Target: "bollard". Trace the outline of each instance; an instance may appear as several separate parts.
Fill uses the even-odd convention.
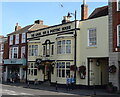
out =
[[[57,84],[57,80],[56,83],[56,90],[58,90]]]

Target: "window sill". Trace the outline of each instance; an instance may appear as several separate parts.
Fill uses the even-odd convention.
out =
[[[92,48],[97,48],[97,46],[88,46],[87,49]]]

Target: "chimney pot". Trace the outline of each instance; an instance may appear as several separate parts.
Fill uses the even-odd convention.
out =
[[[21,29],[21,26],[17,25],[19,24],[17,23],[16,22],[15,31],[19,31],[17,30]]]
[[[33,23],[35,24],[39,24],[43,25],[43,20],[37,20]]]
[[[71,22],[70,21],[70,17],[66,16],[63,16],[62,24],[63,23]]]

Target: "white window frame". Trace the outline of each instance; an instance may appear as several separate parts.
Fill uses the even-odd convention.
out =
[[[88,47],[96,47],[97,45],[97,32],[96,28],[91,28],[89,29],[88,30]],[[89,34],[91,29],[94,30],[92,29],[96,30],[96,44],[94,45],[90,45],[90,38]]]
[[[13,59],[14,57],[15,49],[17,49],[17,59],[18,57],[18,47],[13,47]]]
[[[19,34],[16,34],[15,37],[15,44],[19,44]]]
[[[22,46],[21,49],[21,58],[25,58],[25,46]]]
[[[69,71],[69,77],[70,75],[70,66],[71,62],[62,62],[64,61],[60,62],[57,62],[57,77],[60,78],[66,78],[67,75],[67,71]],[[62,73],[63,69],[65,74],[66,75],[62,76],[63,74],[62,75],[63,71]],[[67,64],[69,63],[69,68],[67,68]],[[61,63],[64,63],[64,68],[62,68],[62,67],[63,64]],[[61,66],[59,66],[60,64]]]
[[[117,26],[117,45],[119,48],[120,44],[120,31],[119,27],[120,29],[120,24],[118,25]]]
[[[13,43],[13,35],[11,35],[9,41],[9,45],[12,45]]]
[[[38,56],[38,45],[29,45],[28,48],[28,56]]]
[[[17,59],[18,57],[18,47],[12,47],[11,46],[9,53],[9,59],[13,59],[12,58],[14,59],[14,54],[15,48],[17,48]],[[15,57],[15,59],[16,59],[16,58]]]
[[[4,44],[2,42],[1,47],[1,51],[4,50]]]
[[[120,11],[120,0],[117,0],[117,11]]]
[[[25,43],[26,41],[26,33],[22,33],[22,43]]]
[[[38,69],[39,68],[35,67],[35,63],[31,62],[32,63],[29,63],[27,75],[28,74],[29,76],[38,76]],[[35,75],[35,70],[37,70],[37,74]]]
[[[72,49],[71,49],[72,43],[71,45],[72,41],[73,40],[67,39],[69,40],[65,39],[67,40],[58,40],[57,43],[57,54],[71,54]],[[67,41],[70,41],[70,44],[67,44]],[[67,49],[71,50],[70,51],[67,51]],[[65,41],[65,45],[64,42],[63,41]],[[60,43],[60,44],[59,45],[59,43]],[[67,48],[67,47],[68,47],[69,48]]]

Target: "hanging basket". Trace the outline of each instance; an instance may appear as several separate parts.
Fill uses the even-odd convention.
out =
[[[86,73],[86,67],[84,66],[80,66],[78,70],[80,75],[81,80],[82,79],[85,79]]]
[[[44,70],[45,68],[45,66],[41,64],[42,65],[38,65],[37,69],[38,67],[38,70]]]
[[[109,72],[111,73],[115,73],[117,68],[116,67],[115,65],[111,65],[109,68]]]
[[[76,66],[75,65],[71,65],[70,68],[71,71],[76,71]]]

